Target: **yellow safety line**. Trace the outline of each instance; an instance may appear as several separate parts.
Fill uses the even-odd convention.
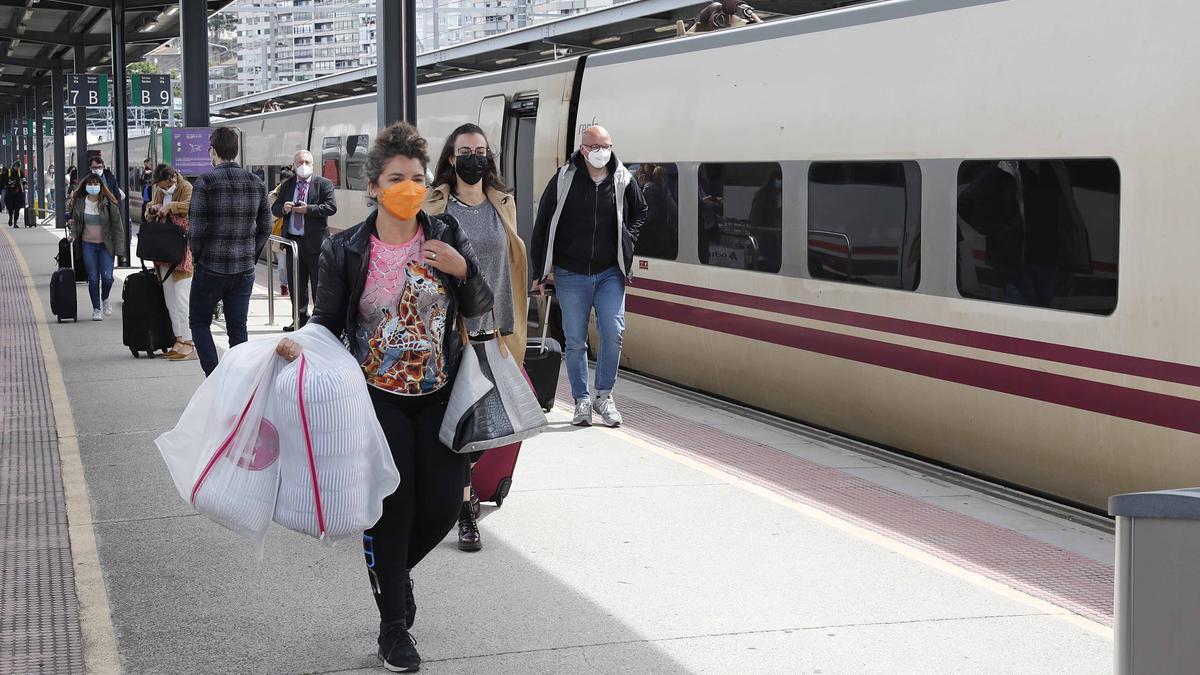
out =
[[[963,568],[903,542],[854,524],[815,507],[792,500],[754,483],[686,456],[650,443],[620,429],[593,427],[630,443],[798,512],[813,520],[904,556],[915,561],[968,582],[998,595],[1024,604],[1109,640],[1113,639],[1113,629],[1076,613],[976,572]]]
[[[87,672],[105,675],[120,673],[119,655],[92,520],[92,513],[73,415],[60,365],[33,277],[21,251],[11,234],[4,231],[26,283],[40,342],[56,428],[63,486],[68,515],[68,527],[82,636],[84,664]]]

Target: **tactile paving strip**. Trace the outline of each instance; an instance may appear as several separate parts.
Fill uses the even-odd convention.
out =
[[[82,644],[54,416],[34,316],[24,279],[7,239],[0,236],[0,674],[84,672]]]
[[[617,400],[624,419],[623,431],[644,441],[721,470],[786,497],[818,509],[870,531],[875,532],[1104,625],[1113,625],[1113,567],[1011,530],[960,514],[834,468],[826,467],[760,443],[673,414],[625,395]],[[558,405],[573,410],[569,385],[564,379],[559,386]]]

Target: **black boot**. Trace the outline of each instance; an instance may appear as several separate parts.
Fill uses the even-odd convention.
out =
[[[479,517],[481,510],[481,503],[473,487],[470,490],[469,503],[470,507],[476,519]]]
[[[482,547],[481,539],[475,515],[469,502],[463,502],[460,512],[459,523],[459,535],[458,546],[461,551],[479,551]]]
[[[413,592],[414,586],[411,576],[411,569],[408,572],[406,602],[406,628],[411,629],[415,621],[415,617],[417,609]]]
[[[421,659],[415,647],[415,640],[408,632],[400,620],[381,623],[378,641],[379,647],[378,655],[387,670],[393,672],[414,672],[419,670]]]

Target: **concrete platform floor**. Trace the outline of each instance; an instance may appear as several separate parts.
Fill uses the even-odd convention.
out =
[[[433,673],[1105,673],[1111,670],[1111,536],[1083,525],[1014,504],[806,433],[759,421],[663,388],[625,379],[617,394],[629,421],[622,430],[572,428],[563,402],[551,416],[552,429],[524,445],[512,493],[502,509],[484,505],[482,553],[461,554],[450,537],[414,572],[422,671]],[[261,563],[238,537],[193,513],[179,498],[151,440],[174,423],[202,376],[198,363],[134,359],[121,344],[119,286],[111,319],[48,326],[74,423],[103,584],[80,588],[81,596],[106,599],[110,615],[84,625],[85,640],[107,623],[115,638],[116,658],[92,648],[92,668],[137,673],[382,673],[374,653],[377,619],[358,547],[351,541],[332,547],[275,527]],[[46,314],[57,232],[39,229],[9,231],[27,262]],[[251,310],[251,339],[275,339],[279,327],[267,327],[265,301],[256,298]],[[286,301],[277,308],[278,325],[289,321]],[[88,305],[86,286],[78,286],[82,317]]]

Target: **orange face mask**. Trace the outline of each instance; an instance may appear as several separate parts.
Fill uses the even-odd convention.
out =
[[[408,180],[402,180],[381,192],[378,199],[379,204],[395,217],[405,220],[413,218],[420,210],[425,198],[427,189],[424,185]]]

